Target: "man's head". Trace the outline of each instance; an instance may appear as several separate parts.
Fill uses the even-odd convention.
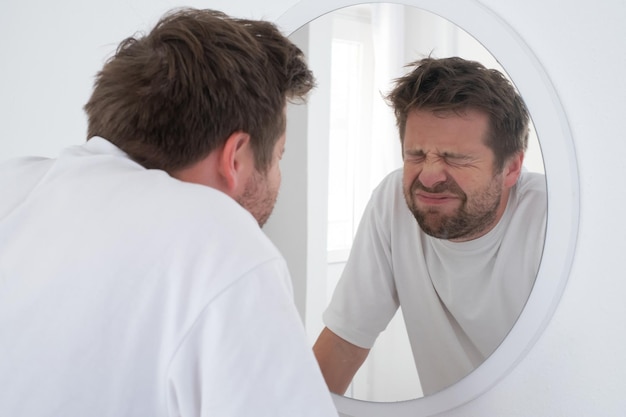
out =
[[[395,87],[386,98],[394,110],[401,140],[404,140],[407,117],[412,110],[425,110],[436,112],[462,113],[469,109],[480,110],[489,116],[489,131],[484,143],[494,152],[496,163],[496,170],[502,169],[506,160],[517,153],[526,151],[528,143],[529,115],[522,99],[513,86],[502,73],[494,69],[488,69],[478,62],[466,60],[456,57],[442,59],[426,58],[408,65],[414,67],[413,71],[396,80]]]
[[[435,237],[461,241],[480,237],[493,228],[504,212],[510,189],[518,179],[528,139],[528,114],[523,101],[508,80],[496,70],[490,70],[478,63],[457,58],[436,59],[428,58],[415,63],[413,71],[398,80],[388,99],[394,109],[403,147],[404,169],[404,191],[408,206],[425,232]]]
[[[113,143],[146,168],[161,169],[173,174],[192,166],[223,147],[236,132],[246,134],[256,170],[261,177],[269,172],[276,161],[277,145],[286,128],[285,107],[288,100],[304,99],[315,82],[312,74],[305,63],[303,53],[269,22],[232,18],[218,11],[189,9],[180,9],[164,16],[148,34],[124,40],[96,77],[93,94],[85,107],[88,118],[88,137],[101,136]]]

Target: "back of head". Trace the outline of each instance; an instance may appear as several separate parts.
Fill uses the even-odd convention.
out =
[[[162,169],[171,172],[193,164],[221,146],[232,132],[243,131],[250,134],[257,170],[264,171],[270,164],[273,146],[286,127],[284,108],[288,99],[303,99],[314,85],[314,79],[305,62],[301,51],[268,22],[232,18],[220,12],[211,10],[179,9],[164,16],[147,35],[124,40],[96,77],[93,94],[85,107],[88,118],[88,137],[101,136],[112,142],[145,167]]]
[[[410,64],[414,69],[406,75],[396,80],[396,85],[387,98],[395,113],[401,139],[403,140],[408,114],[414,110],[422,110],[445,113],[450,112],[461,114],[468,109],[484,111],[489,117],[490,131],[485,143],[493,150],[496,161],[496,169],[501,169],[508,158],[517,153],[526,149],[528,142],[528,131],[529,117],[525,104],[513,86],[502,73],[494,69],[487,69],[480,63],[455,57],[440,59],[426,58]]]

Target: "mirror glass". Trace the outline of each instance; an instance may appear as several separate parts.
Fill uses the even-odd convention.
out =
[[[328,139],[326,164],[328,197],[327,215],[326,280],[324,294],[315,293],[307,296],[307,309],[314,311],[322,311],[330,299],[351,248],[352,241],[366,204],[374,187],[390,172],[402,166],[400,143],[393,113],[382,97],[390,90],[394,79],[404,74],[406,64],[427,56],[438,58],[457,56],[476,61],[507,74],[495,58],[475,39],[456,25],[439,16],[416,7],[386,3],[374,3],[345,7],[323,15],[294,32],[290,37],[305,51],[318,79],[318,86],[310,100],[320,109],[312,118],[327,131],[315,140]],[[394,402],[423,397],[423,392],[401,312],[398,311],[385,331],[379,336],[366,361],[357,373],[346,393],[348,397],[365,401]],[[543,173],[544,165],[535,130],[531,124],[529,148],[525,156],[526,170]],[[306,322],[309,334],[317,334],[321,329],[321,321]],[[320,306],[316,310],[308,304]]]

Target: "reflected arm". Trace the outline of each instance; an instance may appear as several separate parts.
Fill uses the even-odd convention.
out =
[[[347,389],[354,376],[368,355],[369,349],[359,347],[348,342],[325,327],[320,334],[313,348],[316,357],[325,380],[330,391],[337,394],[343,395]]]

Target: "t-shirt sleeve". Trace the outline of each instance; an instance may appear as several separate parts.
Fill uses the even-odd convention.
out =
[[[394,184],[391,177],[386,179],[374,192],[365,210],[357,231],[348,260],[328,307],[323,315],[324,323],[334,333],[351,343],[364,348],[371,348],[377,337],[386,327],[398,309],[399,303],[393,276],[390,237],[390,211]]]
[[[333,402],[307,340],[302,323],[293,302],[289,275],[283,260],[267,262],[246,274],[216,297],[203,312],[183,342],[170,366],[167,392],[169,415],[182,417],[211,416],[269,416],[273,417],[290,416],[338,416]]]

